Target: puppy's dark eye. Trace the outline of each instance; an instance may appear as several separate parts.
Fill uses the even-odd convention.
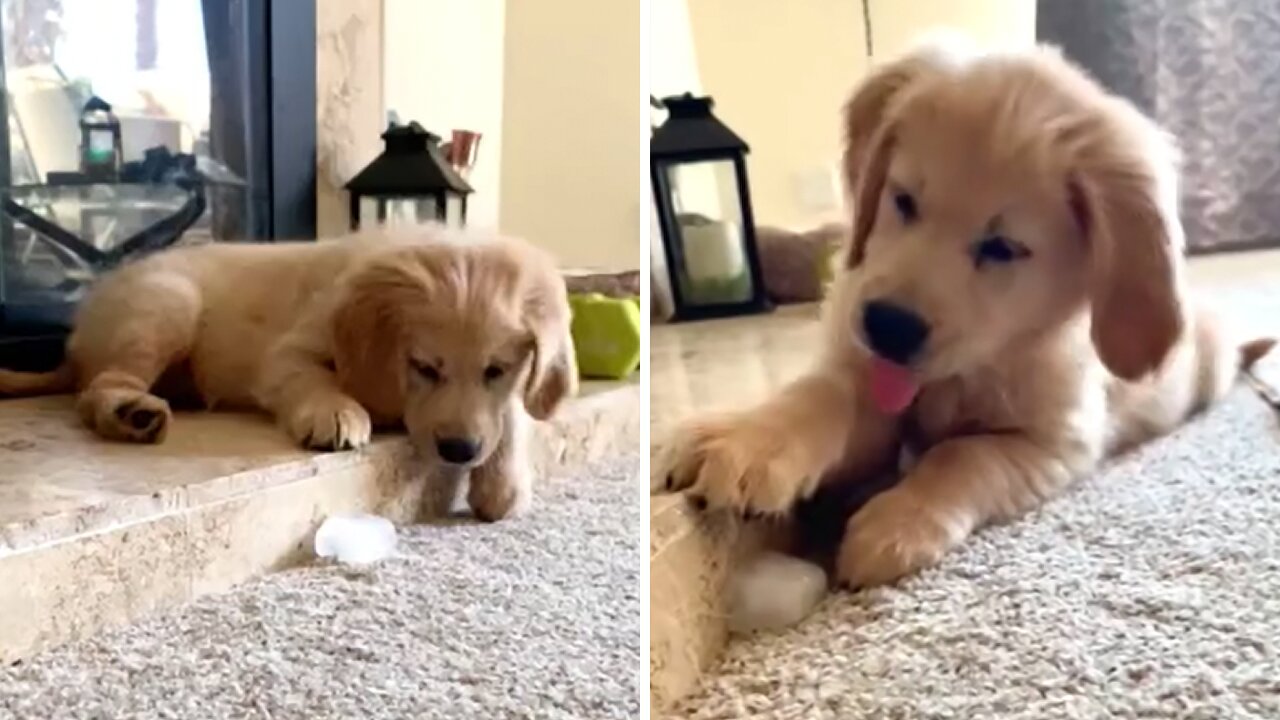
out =
[[[486,382],[490,382],[495,381],[503,377],[505,373],[505,369],[503,367],[496,365],[489,365],[484,370],[484,378]]]
[[[992,235],[981,240],[973,246],[972,253],[975,267],[981,267],[988,264],[1004,264],[1029,257],[1031,252],[1022,244],[999,235]]]
[[[412,366],[419,376],[428,381],[434,383],[440,382],[442,378],[440,371],[433,365],[411,361]]]
[[[893,201],[896,209],[900,217],[903,222],[912,222],[917,218],[918,212],[915,200],[909,193],[902,191],[895,191],[893,195]]]

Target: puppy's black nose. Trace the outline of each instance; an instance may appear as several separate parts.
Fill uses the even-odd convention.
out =
[[[480,452],[480,443],[472,439],[451,437],[438,439],[436,445],[438,454],[442,460],[454,464],[463,464],[471,462]]]
[[[930,330],[928,324],[917,314],[891,302],[873,299],[864,305],[863,326],[867,340],[873,351],[884,358],[905,366],[921,349],[927,340]]]

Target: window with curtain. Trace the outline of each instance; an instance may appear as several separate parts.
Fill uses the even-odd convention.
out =
[[[1183,152],[1182,215],[1191,251],[1196,252],[1280,246],[1280,97],[1280,4],[1270,0],[1081,0],[1070,1],[1040,0],[1037,7],[1037,33],[1040,40],[1061,46],[1064,52],[1114,91],[1134,101],[1177,137]]]

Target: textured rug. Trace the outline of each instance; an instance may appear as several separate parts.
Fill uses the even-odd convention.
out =
[[[1122,457],[1060,499],[1016,523],[982,531],[937,567],[890,589],[829,595],[814,615],[788,631],[733,642],[722,665],[670,717],[711,718],[1011,718],[1033,720],[1060,718],[1280,718],[1280,417],[1242,385],[1220,405],[1172,435]],[[1280,364],[1271,358],[1259,371],[1262,377],[1280,378]]]
[[[225,594],[205,597],[178,611],[88,641],[70,645],[0,671],[0,718],[40,719],[225,718],[264,720],[344,718],[497,718],[596,719],[628,718],[639,716],[641,673],[639,558],[643,523],[638,498],[639,457],[629,456],[590,468],[575,477],[544,483],[535,509],[522,519],[489,525],[472,522],[402,529],[397,556],[363,572],[328,566],[304,567],[268,576]]]

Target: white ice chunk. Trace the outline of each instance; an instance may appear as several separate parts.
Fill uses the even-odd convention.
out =
[[[731,577],[729,585],[729,629],[736,633],[745,633],[757,630],[777,630],[796,624],[811,613],[827,592],[827,576],[822,568],[809,562],[777,552],[765,552],[736,570]]]
[[[385,518],[369,515],[335,515],[326,519],[317,530],[314,543],[316,555],[321,558],[331,558],[340,563],[358,565],[369,564],[390,556],[395,550],[397,538],[394,525]]]

